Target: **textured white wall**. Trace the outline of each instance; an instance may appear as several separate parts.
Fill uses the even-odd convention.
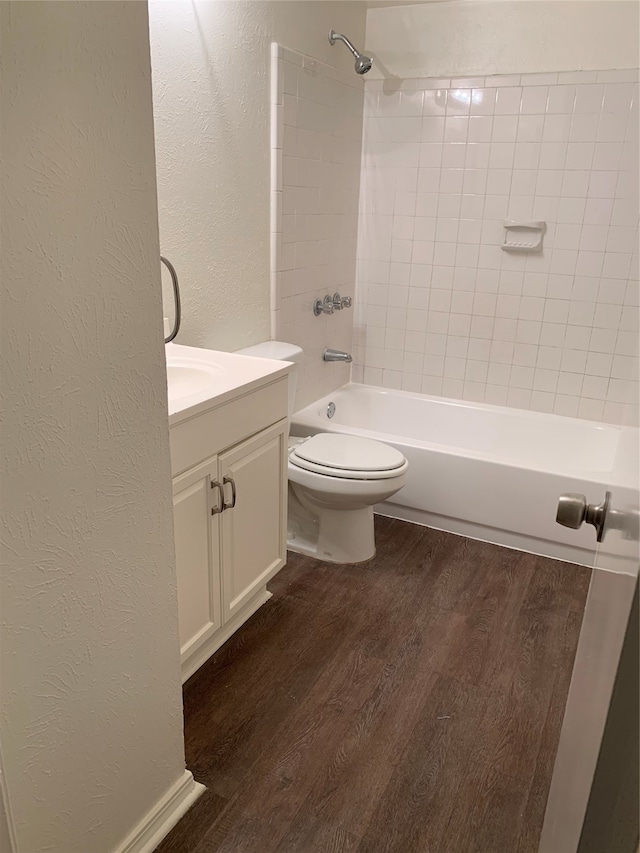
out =
[[[370,9],[367,16],[366,49],[378,60],[369,77],[441,77],[560,71],[638,68],[639,4],[633,0],[499,0],[487,2],[476,0],[456,0],[452,2]]]
[[[231,350],[270,338],[269,254],[270,46],[272,40],[345,70],[353,67],[353,59],[342,44],[331,48],[326,37],[330,28],[345,32],[358,46],[364,42],[366,4],[357,2],[289,2],[218,0],[214,2],[169,2],[151,0],[150,15],[161,247],[179,272],[183,299],[183,326],[178,343]]]
[[[114,847],[184,772],[180,678],[164,361],[163,357],[147,5],[134,2],[4,3],[0,5],[3,102],[2,273],[2,508],[1,643],[2,665],[1,720],[4,769],[20,853],[102,853]]]

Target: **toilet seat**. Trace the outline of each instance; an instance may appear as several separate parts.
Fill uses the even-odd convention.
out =
[[[381,442],[351,435],[328,433],[320,433],[298,443],[290,450],[289,461],[295,467],[328,477],[357,480],[382,480],[401,476],[407,469],[408,463],[404,456],[396,449]]]

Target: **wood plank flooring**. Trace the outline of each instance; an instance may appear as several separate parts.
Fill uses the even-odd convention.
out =
[[[275,596],[184,685],[187,766],[208,790],[158,848],[159,853],[481,853],[536,853],[589,580],[590,570],[376,516],[377,557],[363,566],[334,566],[290,553],[288,565],[270,585]]]

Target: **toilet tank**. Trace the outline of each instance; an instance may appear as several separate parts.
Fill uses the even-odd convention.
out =
[[[303,351],[298,345],[277,341],[266,341],[259,344],[237,350],[238,354],[250,356],[291,362],[295,365],[288,377],[289,384],[288,391],[288,415],[290,420],[294,410],[298,370],[297,365],[301,363],[303,356]]]

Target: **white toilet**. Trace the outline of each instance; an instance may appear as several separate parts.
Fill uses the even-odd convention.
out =
[[[290,438],[288,467],[289,487],[288,516],[288,546],[291,550],[327,561],[341,563],[356,563],[370,559],[375,553],[373,505],[387,499],[405,485],[408,462],[400,452],[386,444],[357,436],[331,433],[321,433],[307,438]],[[303,354],[302,349],[292,344],[270,341],[237,351],[241,354],[300,363]],[[289,376],[289,419],[293,413],[297,380],[296,369]]]

